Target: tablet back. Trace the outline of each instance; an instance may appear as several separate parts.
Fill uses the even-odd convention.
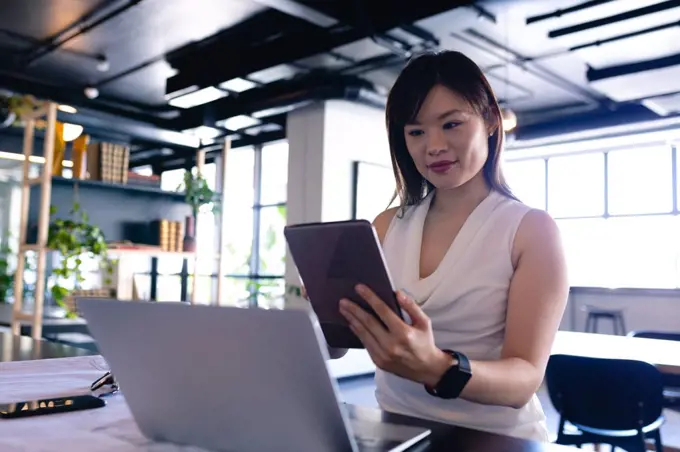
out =
[[[395,294],[395,289],[387,268],[378,237],[371,223],[364,220],[319,223],[312,223],[287,226],[284,231],[292,256],[327,341],[331,347],[344,348],[363,348],[361,342],[350,330],[344,317],[339,313],[338,306],[340,299],[348,298],[358,303],[372,314],[370,306],[355,292],[355,287],[359,282],[367,285],[401,317]]]

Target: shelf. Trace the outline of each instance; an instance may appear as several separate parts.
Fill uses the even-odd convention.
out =
[[[178,201],[184,201],[185,197],[184,193],[163,190],[157,187],[145,186],[130,184],[122,184],[105,182],[101,181],[83,179],[76,179],[54,176],[52,179],[52,185],[72,186],[76,184],[80,187],[85,187],[99,189],[128,192],[133,193],[142,193],[171,198]]]

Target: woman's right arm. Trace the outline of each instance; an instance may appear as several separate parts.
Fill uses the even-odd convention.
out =
[[[396,213],[398,208],[390,208],[377,216],[373,223],[373,225],[379,238],[380,243],[382,244],[390,224]],[[331,359],[335,359],[342,358],[348,351],[348,349],[339,348],[335,348],[328,346],[328,351]],[[303,287],[303,293],[306,299],[306,294]]]

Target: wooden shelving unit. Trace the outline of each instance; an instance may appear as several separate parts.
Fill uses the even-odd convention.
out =
[[[91,191],[98,192],[102,190],[135,198],[139,197],[152,202],[149,197],[174,206],[181,205],[184,201],[184,194],[165,191],[158,188],[133,185],[127,185],[80,179],[69,179],[52,175],[57,109],[57,104],[49,102],[45,107],[23,116],[25,126],[23,142],[23,152],[24,156],[22,186],[19,243],[19,253],[14,283],[15,298],[11,326],[12,333],[18,335],[29,326],[33,339],[41,339],[43,328],[43,310],[45,295],[47,253],[51,252],[47,246],[53,185],[63,199],[69,189],[73,189],[77,185],[82,188],[80,196]],[[220,251],[224,248],[223,233],[226,224],[225,215],[221,213],[218,238],[219,248],[216,254],[200,256],[194,252],[173,252],[154,249],[110,249],[109,254],[113,257],[136,258],[140,256],[155,257],[180,256],[186,259],[193,259],[195,269],[199,259],[218,259],[217,297],[213,303],[220,305],[224,300],[224,274],[225,258],[224,253]],[[32,312],[25,312],[23,300],[24,253],[32,251],[37,253],[35,299]],[[47,125],[44,135],[43,155],[44,161],[39,178],[30,178],[31,158],[33,151],[36,121],[45,117]],[[227,158],[231,145],[231,139],[227,137],[224,141],[222,153],[222,177],[221,186],[225,187]],[[197,170],[202,173],[205,163],[205,151],[199,150],[197,154]],[[32,219],[37,225],[37,232],[34,243],[27,243]],[[193,278],[191,304],[196,303],[196,284],[198,278]],[[221,204],[225,202],[224,189],[221,194]],[[108,224],[104,224],[99,226],[105,231]],[[31,206],[31,199],[40,206]],[[182,211],[176,211],[173,215],[180,216]],[[35,191],[39,186],[39,193]]]
[[[24,156],[19,237],[19,250],[14,285],[14,292],[15,296],[11,329],[14,335],[20,335],[22,322],[31,322],[31,336],[35,339],[40,339],[42,335],[43,309],[45,290],[45,275],[48,234],[52,185],[52,174],[57,111],[57,104],[49,102],[42,108],[22,116],[25,126],[23,144],[23,152]],[[40,194],[38,215],[37,240],[33,251],[37,252],[36,282],[33,312],[29,314],[23,310],[23,292],[24,254],[27,250],[26,242],[28,230],[28,222],[31,185],[40,184]],[[40,176],[35,179],[30,179],[30,158],[33,154],[33,149],[36,120],[46,117],[46,129],[43,150],[44,162]]]

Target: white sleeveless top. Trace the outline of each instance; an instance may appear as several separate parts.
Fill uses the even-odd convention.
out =
[[[439,348],[456,350],[465,354],[472,360],[492,360],[500,358],[504,337],[509,284],[513,273],[511,254],[515,235],[521,221],[530,208],[493,190],[476,208],[467,219],[435,272],[421,280],[419,268],[421,244],[424,222],[433,196],[430,195],[417,206],[409,207],[401,218],[395,215],[384,239],[383,247],[388,267],[397,288],[405,289],[414,297],[431,320],[435,341]],[[549,441],[543,410],[536,395],[522,408],[483,405],[460,399],[446,400],[430,396],[420,384],[377,369],[375,378],[377,402],[384,410],[497,433],[542,441]]]

